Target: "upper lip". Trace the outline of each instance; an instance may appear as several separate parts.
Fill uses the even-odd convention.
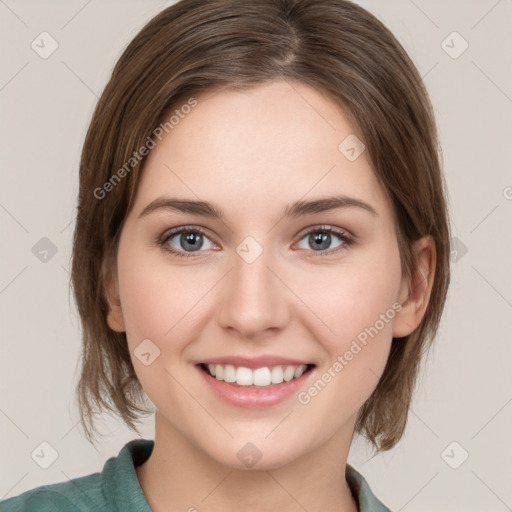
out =
[[[291,366],[310,365],[311,363],[297,359],[287,358],[278,356],[265,355],[251,358],[240,356],[230,356],[209,358],[199,361],[198,364],[203,364],[207,365],[209,364],[232,365],[238,367],[245,367],[253,369],[276,366],[280,365],[285,366]]]

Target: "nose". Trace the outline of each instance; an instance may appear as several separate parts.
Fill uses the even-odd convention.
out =
[[[224,280],[220,306],[217,309],[217,316],[219,324],[224,328],[233,332],[242,339],[256,340],[267,336],[283,328],[289,320],[291,304],[290,299],[293,295],[286,285],[286,280],[281,277],[266,250],[251,264],[237,254],[233,257],[234,267]]]

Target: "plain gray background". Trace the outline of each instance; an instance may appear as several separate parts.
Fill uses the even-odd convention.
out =
[[[512,420],[511,333],[512,321],[511,219],[512,199],[512,73],[510,59],[512,47],[512,2],[508,0],[449,1],[405,0],[357,2],[381,18],[406,48],[424,78],[435,109],[443,150],[456,251],[452,255],[453,279],[441,328],[413,403],[405,437],[395,449],[374,458],[360,440],[354,444],[348,461],[364,474],[376,495],[394,511],[512,511],[512,445],[510,438]],[[78,186],[78,162],[85,132],[97,100],[122,49],[151,17],[173,2],[74,0],[63,1],[0,0],[2,63],[0,74],[0,103],[2,111],[0,217],[3,247],[0,276],[1,333],[0,384],[0,499],[13,496],[31,488],[96,472],[136,434],[108,416],[105,421],[106,436],[96,451],[81,435],[74,398],[80,343],[80,327],[68,289],[72,233]],[[49,442],[59,457],[45,470],[31,456]],[[153,439],[153,417],[143,422],[142,436]],[[39,35],[46,30],[59,46],[47,59],[39,54],[52,48],[50,38]]]

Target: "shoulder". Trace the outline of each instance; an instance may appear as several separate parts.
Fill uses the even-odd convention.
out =
[[[99,473],[98,473],[74,479],[64,482],[41,486],[27,491],[19,495],[1,502],[0,503],[0,512],[86,512],[90,511],[103,510],[106,504],[102,497]]]
[[[136,474],[135,467],[145,462],[151,454],[154,444],[153,440],[136,439],[127,443],[120,451],[118,455],[112,457],[106,461],[101,473],[95,473],[61,482],[42,486],[27,491],[17,496],[0,502],[0,512],[85,512],[112,511],[128,512],[134,510],[138,512],[152,512],[140,487]]]

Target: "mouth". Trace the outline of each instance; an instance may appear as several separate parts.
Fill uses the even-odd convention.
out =
[[[302,387],[306,386],[308,381],[314,378],[316,365],[299,360],[278,357],[264,356],[257,358],[229,357],[206,360],[196,363],[196,368],[206,386],[219,398],[226,403],[239,408],[262,409],[286,402],[299,392]]]
[[[233,364],[227,364],[199,363],[199,368],[209,376],[223,382],[239,387],[263,388],[280,385],[284,383],[299,379],[314,368],[315,364],[284,365],[262,366],[255,368],[250,368],[246,366],[237,366]]]

